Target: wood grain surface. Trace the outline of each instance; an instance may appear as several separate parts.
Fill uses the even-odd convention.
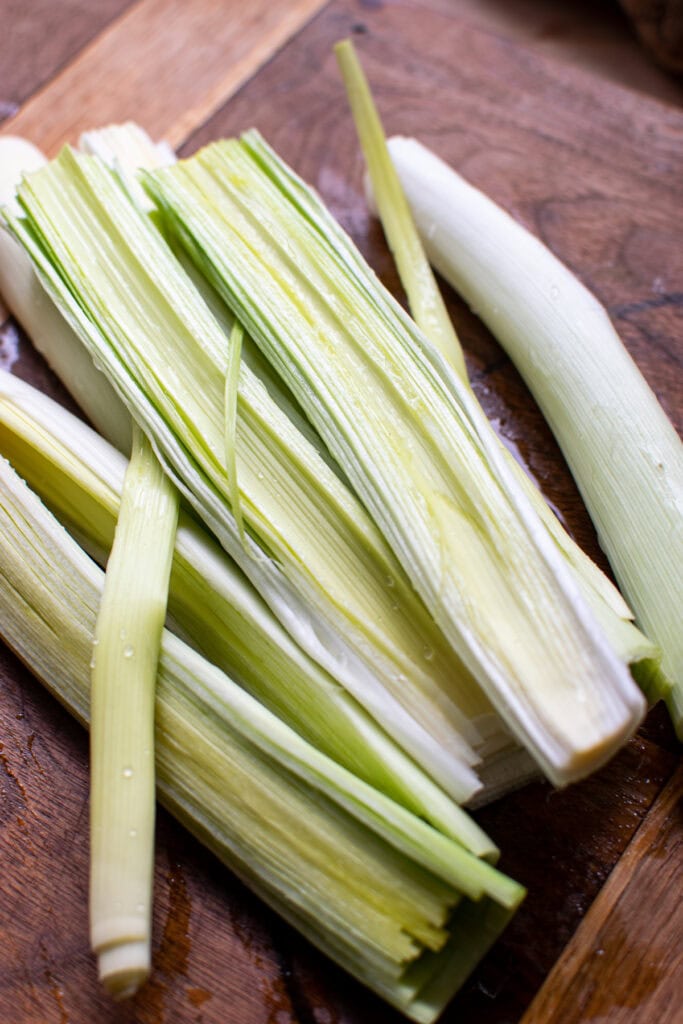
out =
[[[330,46],[350,32],[359,45],[389,131],[418,135],[535,231],[597,292],[675,422],[681,424],[680,374],[683,261],[681,257],[683,116],[679,110],[607,83],[526,45],[519,29],[509,35],[474,23],[471,4],[434,0],[424,3],[333,0],[276,54],[287,33],[269,21],[270,61],[257,41],[238,73],[219,59],[219,43],[209,39],[205,70],[194,42],[199,22],[243,54],[244,38],[228,31],[259,6],[234,7],[235,22],[219,17],[233,6],[197,0],[178,6],[172,49],[150,45],[141,70],[145,36],[161,0],[141,0],[53,77],[20,88],[40,89],[9,125],[51,148],[102,119],[137,116],[147,128],[180,142],[191,131],[183,151],[254,124],[322,194],[391,288],[401,295],[381,233],[366,211],[361,188],[361,162]],[[98,989],[87,937],[87,738],[7,651],[1,654],[0,673],[0,1021],[16,1024],[190,1024],[398,1024],[399,1018],[299,938],[163,813],[158,829],[153,979],[129,1006],[112,1006]],[[443,1016],[448,1024],[517,1024],[551,972],[524,1023],[674,1024],[680,1019],[670,994],[682,983],[676,957],[683,932],[683,912],[672,892],[682,871],[680,816],[673,812],[680,752],[661,709],[655,709],[641,733],[602,773],[560,794],[539,783],[498,802],[477,815],[504,850],[502,867],[529,887],[529,898],[507,932]],[[477,393],[502,436],[540,484],[575,537],[600,560],[594,532],[555,443],[516,372],[478,320],[449,291],[447,299],[463,341]],[[65,401],[64,392],[10,320],[0,331],[0,362]],[[655,903],[667,930],[651,958],[634,936],[653,937]],[[258,66],[262,69],[221,108],[222,101]],[[308,16],[297,6],[290,33]],[[138,66],[127,69],[126,52],[138,54]],[[633,973],[641,980],[626,1003]]]
[[[176,146],[194,126],[208,117],[264,61],[323,5],[324,0],[293,0],[283,5],[264,0],[222,3],[203,0],[141,0],[84,49],[82,53],[6,122],[2,130],[29,138],[51,156],[66,142],[77,140],[81,132],[98,124],[136,119],[156,138],[163,137]]]
[[[588,912],[561,958],[557,962],[521,1024],[542,1024],[561,1015],[565,1024],[579,1024],[599,1018],[604,1008],[604,989],[608,990],[613,1005],[609,1019],[615,1024],[630,1024],[635,1008],[644,1021],[676,1020],[680,1015],[683,950],[681,943],[681,917],[676,911],[677,896],[683,889],[683,769],[679,766]]]

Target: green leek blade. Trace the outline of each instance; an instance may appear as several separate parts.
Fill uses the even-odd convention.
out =
[[[416,323],[464,382],[469,382],[463,352],[414,226],[407,202],[389,155],[382,125],[361,66],[352,43],[346,40],[335,45],[335,51],[371,180],[382,224]]]

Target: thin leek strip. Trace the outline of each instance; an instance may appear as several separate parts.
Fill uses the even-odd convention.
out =
[[[31,338],[34,345],[60,379],[69,381],[68,387],[76,401],[99,431],[121,451],[129,452],[131,445],[131,424],[130,415],[105,376],[96,370],[91,356],[42,287],[26,254],[7,232],[0,230],[0,293],[10,311]],[[3,136],[0,140],[0,206],[6,205],[17,212],[15,192],[23,174],[45,166],[46,160],[42,153],[23,139]]]
[[[181,510],[170,583],[169,613],[180,634],[318,749],[476,854],[495,861],[498,851],[487,835],[383,732],[361,706],[293,642],[244,576],[205,531]],[[0,451],[102,565],[111,547],[125,470],[125,459],[86,425],[49,398],[14,376],[0,372]],[[505,787],[518,786],[530,776],[528,764],[515,765],[513,770],[503,770]],[[488,796],[485,788],[479,795],[479,803]],[[496,796],[500,790],[494,783],[490,788]]]
[[[683,634],[681,630],[681,566],[683,562],[683,447],[665,413],[616,333],[603,306],[546,247],[505,212],[415,140],[395,138],[389,141],[390,151],[431,262],[480,315],[520,371],[554,433],[578,485],[616,577],[642,628],[662,649],[662,672],[674,686],[670,693],[665,679],[653,683],[654,695],[665,695],[679,734],[683,736]]]
[[[23,183],[19,194],[31,213],[27,218],[6,217],[34,260],[49,293],[127,401],[172,478],[301,646],[349,690],[384,728],[455,800],[467,800],[479,786],[471,766],[481,757],[511,746],[510,738],[466,668],[457,662],[376,528],[351,493],[271,397],[266,387],[243,361],[238,402],[238,470],[243,511],[248,528],[246,553],[229,508],[229,487],[222,458],[224,415],[225,336],[153,224],[131,201],[113,174],[96,160],[64,151],[61,157]]]
[[[165,804],[268,902],[340,963],[415,1020],[428,1024],[440,1013],[457,983],[447,972],[448,959],[466,960],[470,970],[491,939],[491,907],[501,909],[496,935],[523,896],[523,890],[385,798],[328,761],[181,641],[164,631],[156,695],[156,748],[158,793]],[[103,576],[4,462],[0,464],[0,621],[6,641],[84,724],[89,716],[88,658]],[[474,904],[451,884],[455,879],[481,898]],[[211,708],[229,707],[229,714],[217,716]],[[443,991],[433,995],[437,979]]]
[[[371,179],[381,221],[403,285],[413,317],[424,334],[450,364],[463,381],[469,382],[462,349],[414,226],[407,202],[389,156],[382,125],[361,66],[352,43],[346,39],[334,47],[361,145]]]
[[[237,423],[237,397],[243,335],[243,328],[239,322],[235,320],[230,333],[228,348],[228,361],[225,380],[225,458],[230,490],[230,501],[242,545],[246,549],[244,526],[237,475],[236,443]]]
[[[565,562],[521,490],[470,391],[407,318],[399,316],[371,271],[343,248],[337,257],[330,254],[332,228],[323,241],[300,201],[293,203],[250,150],[250,140],[214,143],[186,161],[144,176],[144,183],[165,215],[167,224],[233,310],[301,404],[368,509],[439,625],[514,733],[554,783],[566,784],[603,764],[636,728],[645,705],[622,660],[617,658],[581,594]]]
[[[335,50],[367,167],[374,201],[406,292],[411,311],[418,326],[468,387],[469,383],[463,352],[427,258],[395,168],[391,160],[382,125],[361,65],[351,42],[347,40],[336,45]],[[507,449],[500,446],[514,475],[560,550],[576,573],[576,581],[618,655],[628,663],[641,663],[640,672],[650,678],[655,671],[659,651],[628,622],[633,616],[614,586],[566,533],[538,490]],[[644,661],[652,662],[650,666],[641,665]]]
[[[172,484],[166,479],[145,437],[135,428],[131,458],[124,480],[120,509],[93,641],[91,701],[91,770],[90,803],[91,845],[90,912],[91,944],[98,958],[100,980],[115,998],[126,998],[134,994],[149,974],[151,963],[151,923],[154,840],[154,691],[178,512],[178,496]]]

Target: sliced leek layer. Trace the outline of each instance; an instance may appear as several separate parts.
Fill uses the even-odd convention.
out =
[[[373,201],[376,206],[416,323],[428,339],[452,367],[465,384],[469,383],[463,351],[431,269],[390,154],[380,119],[360,63],[349,39],[338,44],[335,49],[367,166]],[[616,654],[628,664],[637,665],[638,680],[641,684],[656,675],[659,652],[631,623],[633,615],[616,588],[566,532],[532,481],[508,450],[501,443],[501,450],[511,471],[576,577],[576,582],[606,634]],[[486,429],[482,417],[479,428]]]
[[[12,314],[23,327],[37,349],[60,379],[68,381],[68,388],[79,405],[99,431],[121,451],[130,452],[131,440],[131,423],[129,413],[104,375],[95,371],[92,357],[43,288],[26,253],[6,231],[0,229],[0,294]],[[0,205],[19,212],[15,199],[16,189],[23,175],[46,165],[46,159],[37,148],[23,139],[9,136],[0,138]]]

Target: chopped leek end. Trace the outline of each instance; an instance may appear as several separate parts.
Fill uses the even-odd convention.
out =
[[[680,584],[683,561],[683,445],[661,405],[616,332],[604,307],[551,251],[504,210],[414,138],[390,138],[388,146],[431,263],[481,317],[520,372],[555,435],[575,479],[616,578],[641,627],[661,650],[661,667],[648,666],[644,685],[649,698],[665,698],[679,735],[683,740],[683,589]]]
[[[366,77],[351,40],[347,39],[336,44],[334,48],[370,177],[382,224],[416,323],[464,382],[469,383],[463,351],[423,248],[406,199],[389,153],[383,129]]]
[[[132,457],[125,476],[119,516],[93,641],[91,705],[91,844],[90,911],[91,943],[98,957],[100,980],[116,999],[134,994],[150,972],[151,915],[155,809],[154,730],[155,684],[178,514],[178,498],[174,486],[166,479],[145,436],[134,427]]]
[[[235,320],[230,331],[228,347],[228,358],[225,381],[225,461],[231,495],[231,506],[243,548],[247,551],[244,525],[237,474],[237,408],[238,390],[243,334],[243,329],[239,321]]]

